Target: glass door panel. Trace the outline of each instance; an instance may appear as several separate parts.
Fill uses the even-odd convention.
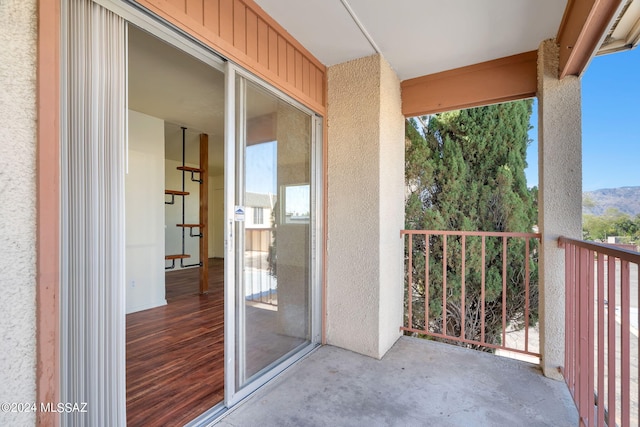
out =
[[[239,76],[237,83],[239,129],[238,178],[237,198],[241,211],[236,214],[237,257],[238,265],[236,287],[237,296],[236,315],[237,327],[236,346],[237,388],[242,387],[311,341],[311,312],[310,307],[311,273],[311,227],[313,223],[311,191],[312,117]]]

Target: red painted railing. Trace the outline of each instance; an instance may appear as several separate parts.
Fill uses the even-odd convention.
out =
[[[414,334],[430,336],[473,348],[498,349],[539,357],[537,350],[530,348],[529,331],[532,316],[537,310],[537,249],[540,235],[535,233],[415,230],[401,230],[401,237],[407,236],[405,250],[405,275],[406,279],[405,324],[401,329]],[[508,344],[507,334],[515,330],[524,330],[524,345]]]
[[[627,250],[617,249],[607,245],[570,239],[561,237],[558,244],[565,249],[565,279],[566,291],[565,324],[565,362],[563,374],[578,409],[581,425],[590,426],[617,425],[624,426],[637,425],[640,417],[638,411],[638,323],[640,319],[638,313],[638,266],[640,262],[640,253]]]

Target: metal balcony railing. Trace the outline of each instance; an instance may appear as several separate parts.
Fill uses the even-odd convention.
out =
[[[503,350],[539,357],[538,350],[530,345],[530,331],[537,319],[538,296],[537,291],[537,266],[539,234],[533,233],[414,230],[401,230],[401,237],[406,236],[405,251],[405,324],[401,329],[414,335],[432,337],[459,345],[488,351]],[[513,331],[524,335],[524,343],[507,339]]]
[[[565,359],[563,375],[578,409],[581,425],[590,426],[623,426],[638,425],[639,418],[638,407],[638,308],[640,304],[638,293],[638,266],[640,262],[640,253],[616,248],[603,244],[588,242],[561,237],[558,244],[565,250],[565,277],[566,295],[565,318]]]

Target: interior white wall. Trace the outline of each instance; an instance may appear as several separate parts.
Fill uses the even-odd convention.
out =
[[[175,196],[173,205],[164,205],[165,219],[165,246],[164,250],[166,255],[182,254],[182,228],[175,225],[180,223],[195,224],[199,223],[199,198],[200,184],[191,180],[191,173],[185,172],[185,191],[189,192],[189,196]],[[164,184],[166,189],[175,190],[182,190],[182,171],[177,170],[177,167],[182,166],[182,162],[169,159],[165,159],[165,176]],[[184,253],[192,256],[183,260],[184,265],[199,263],[199,238],[189,236],[189,228],[184,228],[185,236],[184,240],[185,246]],[[176,260],[175,269],[169,271],[180,270],[180,260]],[[185,215],[183,220],[182,213],[182,207],[183,199],[185,204]],[[186,166],[198,168],[198,164],[185,163]],[[193,228],[194,235],[200,233],[199,229]],[[171,196],[165,196],[168,202]],[[168,267],[171,262],[167,262]]]
[[[0,5],[0,102],[0,191],[2,198],[0,206],[0,323],[2,334],[2,350],[0,354],[0,376],[2,383],[0,390],[0,402],[34,402],[36,398],[36,148],[36,48],[37,29],[35,0],[1,0]],[[15,413],[1,411],[0,416],[0,425],[35,425],[35,412]]]
[[[166,304],[165,293],[164,258],[164,174],[164,120],[129,110],[129,136],[128,171],[125,181],[126,247],[126,313],[148,309]]]

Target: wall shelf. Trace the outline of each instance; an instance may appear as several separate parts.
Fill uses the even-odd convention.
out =
[[[171,261],[171,266],[167,267],[168,266],[165,266],[165,270],[175,269],[175,261],[178,259],[182,260],[183,259],[190,258],[190,255],[186,254],[176,254],[174,255],[165,255],[165,261]]]
[[[200,179],[196,179],[194,175],[196,173],[202,174],[202,172],[206,171],[202,168],[198,168],[186,166],[181,166],[176,168],[179,170],[183,172],[190,172],[191,174],[191,181],[201,183],[202,185],[202,175]]]
[[[190,255],[186,254],[177,254],[175,255],[167,255],[165,256],[165,260],[169,260],[182,259],[190,258]]]
[[[190,237],[197,237],[202,238],[204,237],[202,233],[194,234],[193,232],[193,228],[199,228],[201,229],[205,226],[202,224],[176,224],[177,227],[185,228],[189,228]]]
[[[178,166],[176,169],[182,172],[182,190],[165,190],[165,194],[171,196],[171,201],[164,204],[175,205],[175,196],[182,196],[182,223],[175,224],[182,229],[182,254],[170,255],[165,255],[165,261],[171,261],[171,266],[165,266],[166,271],[176,267],[175,261],[179,259],[181,268],[190,267],[199,267],[200,272],[199,283],[199,289],[201,294],[208,293],[208,242],[206,238],[207,232],[208,204],[208,184],[207,180],[208,172],[208,134],[200,134],[199,155],[200,163],[199,167],[185,166],[186,136],[185,138],[186,128],[182,126],[182,166]],[[185,173],[191,173],[191,181],[199,183],[199,200],[200,204],[199,215],[199,223],[185,223],[185,210],[186,198],[190,193],[185,190]],[[196,237],[200,239],[199,252],[199,262],[192,264],[184,264],[183,260],[191,256],[185,253],[185,229],[189,228],[189,237]],[[199,229],[200,233],[194,234],[193,229],[195,228]],[[199,179],[194,178],[196,173],[199,174]]]
[[[200,173],[204,171],[200,168],[196,168],[187,166],[181,166],[176,168],[178,169],[176,170],[191,172],[195,172]]]
[[[189,195],[189,192],[175,190],[171,190],[165,189],[165,195],[171,195],[171,201],[167,202],[165,199],[165,204],[167,204],[171,205],[175,204],[175,196],[185,196]]]

